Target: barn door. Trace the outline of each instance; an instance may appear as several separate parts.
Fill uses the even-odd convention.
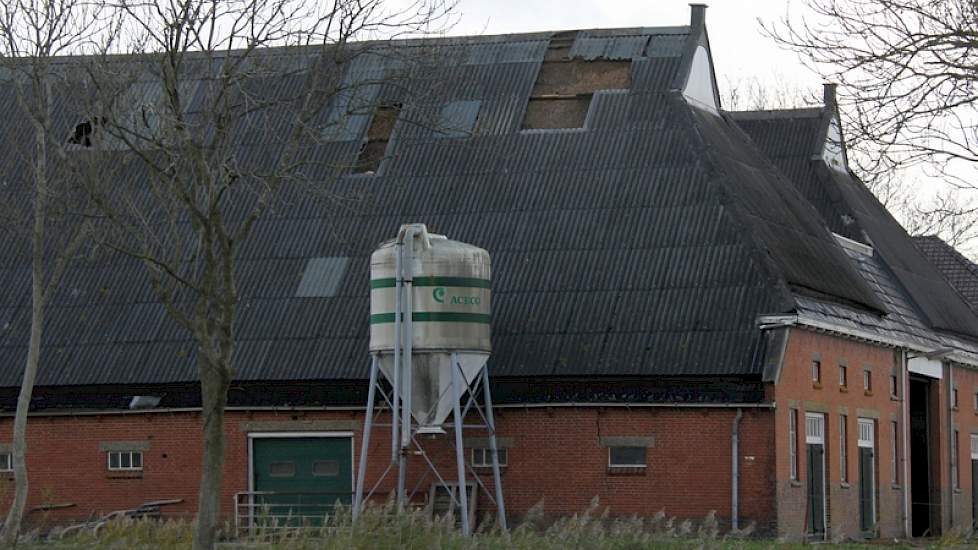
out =
[[[860,525],[862,531],[870,532],[875,530],[876,520],[875,441],[875,422],[871,419],[859,419],[858,424],[859,476]]]
[[[806,433],[808,473],[808,533],[814,538],[824,538],[826,530],[826,509],[825,502],[826,498],[825,461],[825,415],[809,413],[806,416]]]

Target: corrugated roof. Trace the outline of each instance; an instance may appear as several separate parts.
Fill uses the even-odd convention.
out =
[[[871,243],[906,294],[923,315],[930,328],[978,338],[978,318],[930,261],[916,248],[908,234],[878,200],[854,175],[829,168],[818,154],[820,141],[824,138],[824,129],[833,113],[827,109],[820,109],[818,115],[811,109],[764,112],[763,116],[734,114],[734,118],[751,136],[752,140],[769,153],[800,191],[806,195],[821,214],[823,223],[844,236],[866,243]]]
[[[240,297],[235,358],[236,377],[242,380],[307,380],[362,379],[367,372],[368,256],[376,245],[394,235],[402,223],[425,222],[430,230],[489,249],[493,260],[493,375],[513,376],[760,376],[762,337],[755,325],[758,315],[789,312],[797,307],[790,289],[802,289],[857,306],[852,311],[872,317],[879,300],[836,245],[811,206],[729,120],[696,111],[669,89],[679,71],[687,27],[581,32],[573,50],[597,57],[632,57],[632,87],[626,92],[596,92],[585,129],[521,132],[522,116],[547,46],[548,34],[447,39],[422,49],[451,48],[452,54],[423,75],[431,86],[422,105],[404,107],[405,116],[437,116],[447,104],[480,105],[471,138],[445,139],[400,123],[394,131],[386,160],[377,174],[331,178],[332,169],[355,159],[367,122],[342,117],[365,98],[341,98],[325,116],[341,129],[305,152],[317,162],[306,173],[316,186],[290,181],[241,250],[237,271]],[[49,308],[40,385],[179,382],[195,380],[194,345],[156,303],[139,263],[116,256],[73,265]],[[0,386],[17,384],[27,338],[23,322],[29,269],[25,252],[0,250]],[[260,166],[280,150],[266,139],[276,131],[274,121],[255,120],[256,128],[241,145],[237,161]],[[393,61],[362,57],[346,79],[372,75]],[[368,102],[402,102],[405,87],[377,85]],[[274,94],[297,84],[266,79]],[[338,270],[337,258],[350,259]]]
[[[913,238],[916,246],[937,268],[947,280],[966,300],[974,311],[978,311],[978,266],[953,247],[937,236],[918,236]]]

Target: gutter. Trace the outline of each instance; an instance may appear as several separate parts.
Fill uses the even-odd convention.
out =
[[[901,350],[901,376],[902,380],[901,411],[902,427],[901,431],[902,441],[902,476],[903,518],[904,538],[911,539],[910,515],[909,464],[910,460],[909,455],[909,401],[908,389],[909,371],[909,360],[907,350]]]
[[[654,402],[631,403],[621,402],[556,402],[554,403],[531,403],[493,404],[493,409],[577,408],[684,408],[717,409],[774,409],[774,403],[688,403]],[[150,409],[68,410],[36,411],[29,413],[29,416],[37,417],[123,415],[174,413],[201,413],[201,407],[175,407]],[[296,412],[305,411],[326,412],[330,411],[343,412],[358,412],[365,411],[366,407],[362,405],[352,405],[350,406],[293,406],[289,407],[273,406],[236,406],[226,407],[224,411],[235,412]],[[13,417],[14,412],[2,412],[0,418]]]
[[[739,529],[739,482],[740,478],[739,467],[739,440],[740,422],[743,415],[743,410],[737,407],[737,411],[733,421],[733,426],[731,438],[732,464],[731,489],[731,529],[735,531]]]
[[[887,346],[907,349],[925,354],[932,353],[935,345],[939,346],[944,343],[935,343],[930,346],[904,339],[886,337],[870,331],[861,330],[815,319],[798,314],[791,315],[767,315],[758,317],[758,329],[763,330],[788,327],[805,327],[830,332]],[[952,352],[943,356],[954,362],[978,368],[978,359],[966,354],[965,350],[956,347]]]

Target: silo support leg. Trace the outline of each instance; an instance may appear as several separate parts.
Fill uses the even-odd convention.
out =
[[[495,423],[489,383],[488,369],[484,366],[482,373],[483,394],[484,398],[486,420],[489,428],[489,442],[491,457],[497,508],[497,522],[503,531],[507,531],[506,515],[502,489]]]
[[[460,409],[461,387],[459,380],[459,366],[456,352],[451,355],[452,366],[451,370],[452,376],[453,410],[455,434],[455,446],[458,475],[458,488],[459,506],[461,514],[462,529],[464,536],[471,534],[469,522],[465,469],[462,432],[463,422]]]
[[[377,381],[378,361],[376,354],[372,359],[371,365],[367,404],[364,422],[364,426],[361,438],[361,450],[359,458],[358,473],[356,481],[356,488],[352,513],[355,520],[359,516],[363,502],[363,494],[367,463],[367,457],[369,450],[370,435],[372,430],[372,424]]]

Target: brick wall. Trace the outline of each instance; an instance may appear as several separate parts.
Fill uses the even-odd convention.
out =
[[[972,434],[978,435],[978,408],[976,408],[976,393],[978,393],[978,371],[952,366],[951,379],[952,388],[957,388],[958,399],[957,408],[951,412],[952,429],[958,430],[958,469],[960,476],[958,486],[944,493],[953,496],[953,510],[946,523],[953,522],[952,527],[960,529],[966,529],[972,526],[974,521],[973,499],[977,496],[973,494],[972,461],[970,450],[970,438]],[[950,457],[948,457],[948,468],[950,468]]]
[[[890,374],[899,374],[901,363],[900,354],[893,350],[838,337],[800,329],[791,329],[780,376],[775,388],[777,449],[776,470],[778,501],[777,511],[779,534],[790,539],[805,539],[807,531],[807,458],[804,421],[806,412],[825,414],[825,456],[828,502],[828,532],[832,539],[863,537],[859,524],[858,417],[871,418],[876,421],[875,443],[878,535],[887,538],[903,536],[902,477],[895,485],[892,481],[891,452],[891,421],[897,421],[902,430],[900,398],[890,396]],[[798,480],[790,480],[788,410],[797,409]],[[840,417],[843,413],[847,416],[847,482],[843,482],[840,475]],[[815,359],[821,363],[821,384],[813,382],[812,363]],[[872,374],[872,390],[866,393],[863,387],[863,372],[868,369]],[[840,386],[840,365],[846,365],[847,387]]]
[[[700,519],[714,509],[725,523],[730,511],[731,433],[735,410],[718,408],[647,408],[541,407],[497,410],[499,433],[513,442],[503,480],[509,515],[519,517],[542,499],[547,515],[569,514],[585,509],[594,495],[615,514],[653,515],[660,510],[674,516]],[[197,412],[155,412],[131,414],[32,417],[29,426],[30,451],[28,456],[31,484],[29,508],[45,503],[74,505],[68,508],[31,512],[29,520],[35,524],[64,522],[137,506],[144,501],[178,498],[185,502],[163,509],[167,515],[190,517],[194,510],[200,458],[200,418]],[[773,415],[769,409],[745,409],[741,427],[741,463],[740,511],[743,524],[756,520],[762,530],[773,528]],[[248,428],[262,423],[303,428],[303,423],[329,421],[353,430],[355,454],[359,454],[362,413],[349,411],[259,412],[232,411],[227,414],[225,485],[221,502],[229,515],[235,492],[247,490]],[[648,468],[641,472],[608,472],[608,449],[599,445],[599,437],[650,437],[654,444],[647,451]],[[100,444],[114,441],[146,441],[143,472],[137,476],[113,476],[106,471],[106,456]],[[376,429],[371,442],[371,467],[367,480],[368,488],[389,462],[390,432]],[[456,470],[445,436],[424,443],[445,476]],[[423,469],[420,457],[411,462],[408,486],[412,486]],[[0,420],[0,439],[9,440],[10,418]],[[0,481],[0,492],[9,497],[13,481]],[[393,475],[379,489],[382,496],[393,487]],[[490,508],[488,499],[480,499],[480,514]],[[484,478],[491,489],[491,474]]]

